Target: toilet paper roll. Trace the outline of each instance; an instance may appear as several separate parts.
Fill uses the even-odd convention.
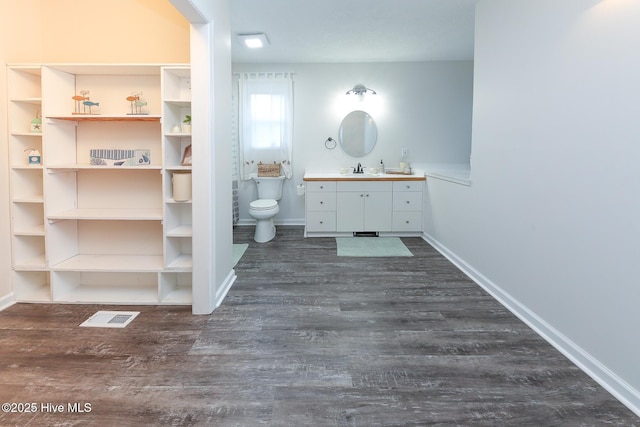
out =
[[[305,188],[304,184],[300,184],[296,186],[297,192],[297,194],[300,195],[304,195],[305,193]]]

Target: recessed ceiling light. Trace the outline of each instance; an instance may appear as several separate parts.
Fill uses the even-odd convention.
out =
[[[237,36],[242,43],[249,48],[260,48],[268,45],[269,43],[266,34],[262,33],[245,33],[241,34],[237,34]]]

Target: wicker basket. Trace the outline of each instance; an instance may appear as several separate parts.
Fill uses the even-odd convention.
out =
[[[258,166],[258,177],[275,177],[280,176],[280,164],[265,164],[259,163]]]

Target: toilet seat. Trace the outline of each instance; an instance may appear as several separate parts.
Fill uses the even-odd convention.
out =
[[[276,200],[270,199],[259,199],[250,203],[250,209],[258,211],[261,211],[273,209],[278,206],[278,204]]]

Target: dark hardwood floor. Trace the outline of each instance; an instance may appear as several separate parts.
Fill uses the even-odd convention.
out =
[[[189,307],[175,307],[17,304],[0,313],[0,403],[11,403],[23,413],[0,412],[1,426],[150,426],[458,426],[640,426],[640,419],[483,291],[420,238],[402,239],[415,257],[381,258],[337,258],[334,238],[303,239],[302,227],[279,227],[276,240],[265,244],[254,243],[251,227],[238,227],[233,234],[236,243],[249,243],[249,248],[236,267],[238,278],[221,307],[209,316],[191,316]],[[143,312],[125,329],[78,328],[79,324],[100,309],[134,310]],[[26,413],[24,404],[35,402],[36,412]],[[69,412],[79,408],[86,412]]]

